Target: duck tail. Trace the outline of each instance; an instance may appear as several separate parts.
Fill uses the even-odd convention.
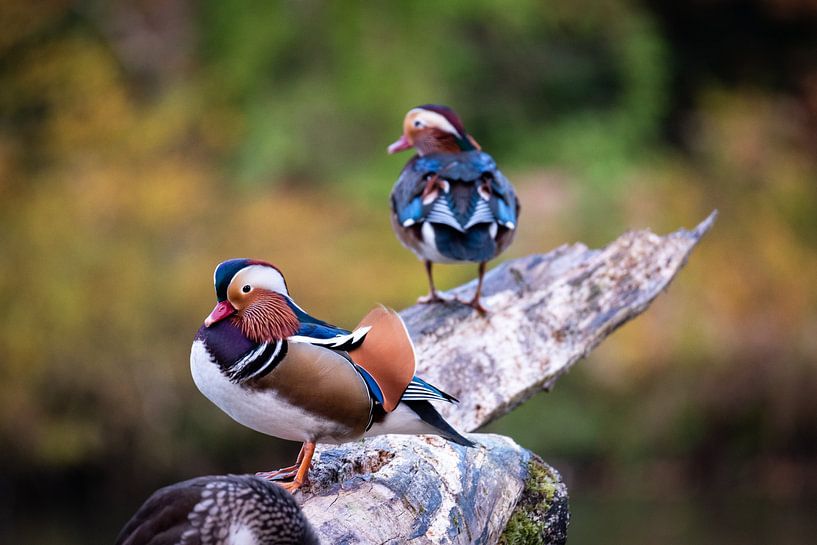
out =
[[[476,444],[463,436],[449,424],[445,421],[428,400],[406,400],[402,402],[420,417],[419,418],[435,429],[435,433],[448,440],[467,447],[474,447]]]

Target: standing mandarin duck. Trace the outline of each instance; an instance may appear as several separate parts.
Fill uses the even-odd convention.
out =
[[[282,489],[267,481],[255,477],[230,475],[199,477],[162,488],[153,493],[126,524],[116,540],[115,545],[319,545],[320,541],[293,498]]]
[[[425,105],[410,110],[405,117],[402,136],[387,148],[390,154],[414,147],[418,153],[408,161],[391,192],[392,226],[401,242],[425,262],[430,288],[430,295],[420,298],[418,302],[435,302],[444,300],[435,289],[432,272],[432,263],[479,262],[478,285],[473,299],[467,303],[481,313],[485,313],[480,298],[486,263],[510,246],[515,233],[519,211],[519,204],[512,185],[497,168],[493,158],[482,150],[473,137],[466,132],[458,116],[447,106]]]
[[[303,484],[317,443],[342,443],[373,435],[388,434],[435,434],[465,446],[475,445],[450,426],[434,409],[429,400],[456,402],[455,398],[415,376],[415,357],[413,344],[400,317],[390,309],[376,307],[366,315],[354,331],[344,330],[309,315],[292,300],[281,272],[270,263],[249,259],[233,259],[219,264],[215,270],[214,281],[218,303],[196,335],[191,349],[191,369],[194,382],[203,394],[236,421],[259,432],[288,440],[304,442],[295,465],[281,470],[257,474],[269,479],[294,479],[282,485],[292,492]]]

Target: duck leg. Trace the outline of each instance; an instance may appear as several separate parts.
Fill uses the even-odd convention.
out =
[[[480,262],[478,270],[478,283],[475,294],[472,300],[466,303],[464,303],[473,308],[482,315],[487,314],[487,309],[482,305],[480,300],[481,296],[481,291],[487,262]]]
[[[420,297],[417,302],[422,304],[426,303],[445,302],[450,301],[449,298],[441,296],[437,291],[434,284],[432,270],[432,262],[429,260],[425,260],[425,266],[429,283],[430,290],[428,295]]]
[[[290,478],[295,477],[298,469],[303,459],[306,443],[304,443],[301,448],[297,457],[295,464],[287,467],[272,471],[264,472],[257,472],[254,476],[272,481],[279,480],[284,480]]]
[[[292,482],[279,483],[280,486],[291,493],[300,488],[304,484],[311,462],[315,450],[316,444],[310,441],[303,444],[303,458],[301,461],[294,479]]]

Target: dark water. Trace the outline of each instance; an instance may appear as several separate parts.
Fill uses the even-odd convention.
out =
[[[571,498],[572,521],[568,536],[569,545],[607,544],[648,545],[656,544],[669,545],[810,545],[817,544],[817,502],[779,502],[732,499],[717,501],[710,499],[685,499],[669,501],[644,501],[640,500],[618,501]]]
[[[655,545],[755,545],[812,545],[817,543],[817,502],[781,502],[738,500],[715,501],[684,499],[669,501],[637,500],[619,501],[586,499],[575,496],[571,501],[572,519],[568,536],[569,545]],[[19,545],[77,545],[112,544],[119,528],[130,514],[123,505],[100,505],[96,508],[72,513],[70,505],[58,510],[44,506],[30,506],[24,515],[15,515],[12,521],[6,516],[0,529],[0,543]]]

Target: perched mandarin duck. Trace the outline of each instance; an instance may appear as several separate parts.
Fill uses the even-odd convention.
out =
[[[115,543],[121,545],[319,545],[319,540],[293,498],[282,489],[265,480],[250,476],[229,476],[200,477],[168,486],[158,490],[151,495],[122,529]]]
[[[430,288],[430,295],[420,298],[419,302],[435,302],[444,300],[435,289],[432,272],[432,263],[479,262],[477,289],[473,299],[467,303],[481,313],[485,312],[480,297],[486,264],[509,246],[516,231],[519,206],[513,187],[497,168],[494,161],[465,130],[458,116],[447,106],[425,105],[410,110],[405,117],[402,136],[387,148],[390,154],[414,147],[418,152],[406,164],[391,193],[392,225],[400,241],[425,262]]]
[[[295,478],[282,486],[292,491],[303,485],[317,442],[340,443],[378,434],[436,434],[462,445],[473,446],[472,442],[460,435],[434,409],[429,400],[456,402],[455,398],[415,376],[414,348],[402,320],[394,311],[381,307],[372,309],[353,332],[342,329],[310,316],[290,298],[283,274],[270,263],[248,259],[233,259],[219,264],[215,270],[214,281],[218,303],[195,336],[191,352],[191,368],[194,382],[204,395],[239,423],[259,432],[284,439],[304,442],[295,465],[281,470],[257,474],[270,479]]]

